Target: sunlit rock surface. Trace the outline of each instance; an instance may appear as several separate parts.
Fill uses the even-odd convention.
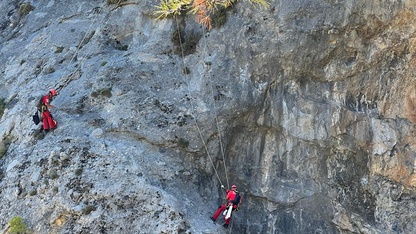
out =
[[[243,203],[228,230],[232,233],[414,233],[416,186],[415,97],[416,3],[409,1],[327,0],[273,1],[268,9],[258,9],[245,2],[239,2],[226,12],[226,21],[209,31],[196,24],[192,15],[158,21],[153,14],[155,1],[127,1],[120,5],[108,5],[106,1],[27,1],[33,8],[23,12],[21,1],[0,1],[0,97],[6,105],[0,121],[0,201],[0,229],[7,233],[9,220],[16,215],[22,217],[32,233],[226,233],[221,220],[214,224],[209,218],[221,202],[224,195],[219,185],[237,184],[243,195]],[[56,130],[43,134],[32,122],[35,101],[51,88],[57,89],[60,95],[52,102],[57,108],[50,110],[59,123]]]

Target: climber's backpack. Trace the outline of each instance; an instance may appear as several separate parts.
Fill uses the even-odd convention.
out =
[[[233,205],[238,205],[240,203],[241,197],[240,193],[237,191],[235,191],[236,194],[234,200],[232,202]]]
[[[37,110],[32,117],[33,121],[35,124],[36,125],[38,125],[40,122],[40,118],[38,113],[40,112]]]
[[[33,116],[32,114],[32,119],[36,126],[37,125],[39,124],[41,120],[41,116],[40,116],[39,112],[42,111],[43,101],[42,103],[43,96],[42,96],[36,100],[35,101],[35,105],[37,109],[35,113],[34,114]]]
[[[43,98],[43,96],[42,96],[36,100],[35,101],[35,105],[38,110],[40,110],[42,108],[43,104],[42,100]]]

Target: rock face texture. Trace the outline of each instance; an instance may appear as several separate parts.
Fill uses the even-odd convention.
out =
[[[284,0],[271,2],[270,9],[257,9],[243,1],[215,16],[214,27],[210,32],[196,24],[190,15],[158,21],[153,14],[157,1],[135,0],[109,5],[107,1],[78,1],[48,0],[23,2],[11,0],[0,2],[0,182],[0,227],[3,234],[8,232],[10,218],[21,216],[32,233],[415,233],[416,201],[416,127],[416,79],[416,2],[408,0],[377,1],[373,0]],[[225,196],[219,185],[229,186],[235,183],[243,195],[243,204],[228,230],[208,219]],[[52,113],[59,123],[57,130],[41,134],[31,120],[36,100],[51,88],[59,90]]]

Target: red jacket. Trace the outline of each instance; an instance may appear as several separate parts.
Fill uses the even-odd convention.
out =
[[[232,201],[234,200],[236,196],[236,192],[233,190],[229,190],[227,193],[226,197],[227,201],[231,202]]]
[[[50,99],[49,95],[45,95],[42,99],[42,104],[49,104],[50,103]]]
[[[51,100],[49,96],[50,95],[46,95],[42,98],[41,103],[42,101],[42,109],[41,111],[43,112],[48,110],[47,106],[46,105],[46,104],[49,105]]]

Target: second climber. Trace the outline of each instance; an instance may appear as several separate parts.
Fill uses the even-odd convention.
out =
[[[42,116],[42,118],[43,130],[46,131],[56,128],[57,124],[56,120],[53,118],[49,110],[49,109],[54,108],[54,106],[50,104],[56,95],[57,97],[57,93],[56,90],[52,89],[51,89],[47,95],[43,96],[43,98],[41,100],[41,106],[39,111],[41,112]]]
[[[224,229],[228,227],[231,220],[231,212],[234,210],[238,209],[238,206],[241,200],[241,196],[237,190],[237,186],[232,184],[231,189],[232,190],[227,189],[226,191],[226,195],[225,200],[226,198],[226,203],[221,205],[216,211],[212,217],[210,218],[215,222],[219,215],[225,211],[229,208],[230,209],[230,213],[229,215],[225,215],[225,222],[223,225]]]

